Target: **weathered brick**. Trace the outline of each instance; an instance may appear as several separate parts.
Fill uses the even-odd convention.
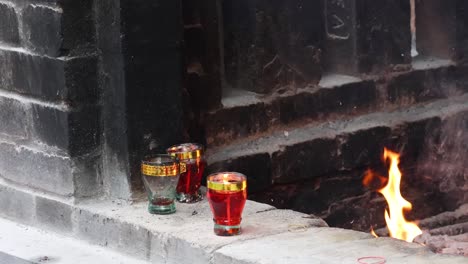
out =
[[[275,125],[286,125],[303,120],[324,121],[329,119],[338,115],[345,115],[347,116],[368,111],[378,104],[377,90],[374,81],[363,81],[330,88],[322,88],[309,91],[304,91],[293,94],[276,95],[266,103],[262,102],[240,106],[220,109],[207,114],[204,119],[205,132],[208,145],[212,146],[225,144],[226,142],[263,132]]]
[[[63,150],[68,154],[72,156],[77,156],[91,152],[97,148],[99,144],[99,127],[100,120],[99,112],[97,107],[84,107],[77,110],[65,110],[39,105],[32,105],[33,116],[34,138],[51,146],[55,146]]]
[[[377,91],[375,85],[372,81],[365,81],[363,82],[353,83],[332,88],[325,88],[312,92],[299,93],[295,95],[286,97],[281,97],[272,103],[273,105],[278,104],[278,115],[281,122],[285,124],[295,121],[301,118],[310,118],[322,120],[330,115],[355,113],[367,110],[372,106],[377,104]]]
[[[462,88],[457,86],[455,77],[453,71],[450,67],[442,67],[442,68],[426,70],[418,70],[402,74],[389,81],[387,91],[388,100],[393,103],[406,102],[422,102],[437,99],[445,98],[452,94],[454,94]]]
[[[74,195],[74,188],[72,166],[72,160],[68,157],[45,152],[40,150],[25,147],[10,143],[0,143],[0,175],[8,180],[34,188],[36,188],[65,196]]]
[[[229,43],[224,50],[225,59],[226,78],[230,85],[236,87],[262,93],[266,93],[284,86],[299,87],[304,87],[311,84],[317,84],[321,76],[321,39],[323,34],[322,19],[322,1],[304,1],[296,0],[292,1],[236,0],[223,1],[224,39],[224,43]]]
[[[95,31],[92,4],[91,0],[80,1],[62,0],[52,1],[45,1],[46,5],[40,5],[32,4],[25,7],[22,14],[23,20],[23,27],[25,42],[28,48],[38,53],[54,57],[66,55],[73,56],[78,56],[94,52],[95,44]]]
[[[28,224],[32,224],[35,216],[34,211],[35,203],[33,195],[25,193],[9,187],[4,186],[0,186],[0,214],[4,217],[11,218],[16,221],[21,223]]]
[[[53,230],[61,232],[72,232],[72,207],[69,205],[62,202],[57,201],[42,197],[38,196],[36,198],[36,217],[40,224],[44,225]]]
[[[124,222],[119,219],[117,219],[98,214],[93,213],[84,209],[75,209],[73,221],[77,223],[77,236],[82,239],[86,240],[130,254],[135,255],[141,258],[148,258],[150,247],[150,239],[153,235],[149,230],[143,227],[129,223]]]
[[[46,54],[50,56],[59,56],[62,43],[61,21],[62,11],[55,8],[45,6],[33,5],[29,5],[24,9],[22,14],[24,27],[23,31],[26,45],[29,49],[41,54]]]
[[[338,167],[337,158],[339,156],[338,149],[338,142],[334,139],[321,138],[310,141],[301,143],[294,145],[286,146],[280,150],[272,154],[272,178],[274,183],[285,183],[297,181],[306,178],[310,179],[314,177],[328,173],[334,170]]]
[[[30,125],[28,121],[32,120],[31,119],[30,112],[30,106],[14,99],[4,97],[0,97],[0,134],[4,134],[4,136],[11,137],[18,139],[26,139],[28,136],[28,132],[30,129]]]
[[[206,138],[208,145],[218,145],[259,132],[264,131],[268,128],[269,118],[266,106],[263,102],[258,104],[221,109],[215,112],[206,115],[204,119]]]
[[[98,98],[97,73],[97,59],[94,57],[88,57],[68,59],[56,59],[32,55],[18,51],[4,50],[0,50],[0,71],[3,73],[0,77],[0,88],[8,90],[15,91],[22,94],[25,94],[52,101],[61,100],[65,100],[73,102],[79,101],[96,102]]]
[[[337,167],[340,170],[351,170],[360,167],[378,164],[381,162],[381,158],[385,144],[389,137],[391,132],[391,129],[387,127],[376,127],[371,129],[361,130],[345,135],[339,136],[338,139],[342,143],[340,147],[340,157],[339,163],[342,163]]]
[[[14,45],[19,43],[19,34],[18,19],[15,10],[12,6],[5,3],[0,3],[0,41],[3,42]]]
[[[395,1],[391,0],[379,1],[365,0],[361,1],[351,0],[343,1],[325,1],[325,29],[326,33],[325,48],[326,67],[330,71],[351,74],[373,72],[399,65],[404,65],[408,68],[411,61],[410,50],[411,46],[410,19],[410,1],[402,0]]]

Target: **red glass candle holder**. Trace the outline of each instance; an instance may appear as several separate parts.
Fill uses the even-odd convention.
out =
[[[246,177],[242,174],[234,172],[223,172],[210,175],[207,179],[207,196],[214,218],[214,231],[216,235],[223,236],[231,236],[241,234],[241,228],[242,212],[246,202],[247,196],[247,188]]]
[[[190,203],[197,202],[203,199],[203,196],[200,190],[201,182],[206,164],[204,157],[204,149],[202,145],[194,143],[186,143],[184,144],[176,145],[167,149],[167,153],[179,159],[181,168],[181,173],[177,187],[177,201],[184,203]]]

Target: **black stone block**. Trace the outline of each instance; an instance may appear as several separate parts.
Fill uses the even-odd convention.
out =
[[[349,0],[341,1],[325,0],[325,36],[325,49],[326,67],[328,71],[350,74],[375,72],[381,70],[402,65],[408,67],[411,60],[410,52],[411,46],[410,17],[410,1],[404,0],[386,0],[382,1],[362,0]]]
[[[456,81],[452,73],[453,69],[447,68],[440,68],[438,69],[413,71],[399,75],[394,78],[388,83],[387,92],[388,100],[393,103],[408,102],[422,102],[434,99],[438,99],[445,98],[456,91]]]
[[[318,176],[323,175],[336,170],[338,164],[336,159],[339,155],[338,150],[338,141],[333,139],[322,138],[294,145],[286,146],[281,150],[272,154],[272,178],[274,183],[289,183],[301,180],[314,178]]]
[[[0,41],[6,43],[14,45],[19,43],[19,33],[18,20],[17,15],[13,7],[4,3],[0,3]]]
[[[207,144],[211,146],[214,145],[221,145],[223,144],[239,138],[246,137],[253,134],[264,131],[269,128],[269,118],[265,103],[261,103],[257,104],[223,109],[207,115],[204,120]]]
[[[224,36],[224,47],[226,78],[230,85],[240,88],[262,93],[266,93],[284,86],[301,87],[318,83],[321,76],[321,40],[323,32],[322,25],[322,6],[321,1],[309,1],[295,0],[291,1],[277,0],[273,1],[257,0],[253,1],[247,0],[230,0],[223,2]]]
[[[230,171],[234,171],[239,172],[246,175],[247,179],[248,193],[254,193],[265,190],[271,185],[271,160],[269,154],[264,153],[249,156],[245,156],[238,159],[225,161],[212,164],[209,165],[207,169],[207,175],[217,172]]]
[[[190,94],[194,111],[218,109],[221,106],[222,80],[221,52],[220,21],[219,5],[221,4],[219,0],[214,0],[194,1],[191,0],[183,2],[183,10],[185,30],[184,29],[185,55],[187,63],[188,81],[187,88]]]
[[[456,45],[456,55],[455,59],[461,63],[468,64],[468,2],[463,0],[457,0],[456,13],[457,20],[456,24],[457,28]]]
[[[456,0],[439,1],[437,0],[416,1],[416,45],[418,53],[422,56],[443,58],[447,59],[451,59],[455,57],[456,47],[457,22],[456,11]]]
[[[66,100],[72,103],[81,102],[85,102],[89,103],[96,102],[98,98],[97,77],[97,59],[94,57],[90,57],[67,59],[57,59],[32,55],[15,51],[6,51],[0,49],[0,70],[3,74],[0,78],[0,87],[5,89],[51,101]]]
[[[22,14],[23,18],[23,25],[26,42],[28,48],[38,53],[54,57],[61,56],[78,56],[93,53],[96,46],[95,41],[95,32],[96,30],[94,22],[93,5],[93,0],[76,1],[68,0],[59,0],[55,1],[47,1],[45,5],[29,5],[25,7]]]
[[[340,136],[338,140],[342,143],[340,151],[341,154],[339,170],[350,170],[361,167],[368,167],[372,165],[379,165],[382,159],[383,150],[387,141],[391,134],[391,129],[387,127],[375,127],[375,128],[357,131],[346,135]]]
[[[96,43],[96,31],[94,15],[94,0],[83,0],[79,1],[71,0],[56,0],[63,10],[62,21],[61,21],[63,41],[61,49],[63,54],[66,54],[70,56],[88,55],[90,53],[95,53]]]
[[[92,152],[98,148],[100,139],[99,128],[100,121],[99,110],[97,107],[90,107],[82,108],[78,111],[63,110],[39,105],[33,105],[33,118],[34,134],[33,139],[51,146],[55,146],[68,155],[77,156]]]

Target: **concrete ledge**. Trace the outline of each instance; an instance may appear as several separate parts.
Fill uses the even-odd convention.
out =
[[[78,204],[71,204],[27,190],[20,190],[13,187],[0,186],[0,194],[8,190],[8,195],[2,196],[0,214],[17,222],[22,215],[29,215],[28,224],[67,235],[70,240],[81,241],[109,248],[138,259],[155,263],[236,263],[355,263],[356,258],[369,255],[380,255],[387,258],[388,263],[418,263],[406,262],[405,258],[421,261],[425,260],[429,263],[461,263],[462,259],[455,257],[437,256],[421,246],[391,239],[375,239],[368,234],[343,229],[329,228],[323,220],[304,214],[288,210],[280,210],[265,204],[248,201],[243,214],[243,234],[235,237],[219,237],[214,235],[212,217],[207,201],[195,204],[178,204],[177,213],[169,216],[149,215],[146,209],[146,201],[124,204],[117,201],[88,201]],[[15,251],[5,242],[0,239],[0,251],[24,259],[32,259],[27,253],[28,243],[18,241],[14,246]],[[0,220],[0,230],[9,230],[8,221]],[[44,232],[37,235],[38,240],[51,233]],[[28,201],[29,206],[13,201]],[[60,263],[82,263],[73,261]],[[135,263],[124,261],[120,263]]]

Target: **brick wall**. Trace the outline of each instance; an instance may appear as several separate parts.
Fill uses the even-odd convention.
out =
[[[80,197],[96,195],[100,187],[98,176],[100,151],[100,118],[98,76],[98,59],[96,49],[95,30],[92,1],[51,0],[9,1],[0,1],[0,169],[0,178],[12,184],[17,184],[59,195]]]

